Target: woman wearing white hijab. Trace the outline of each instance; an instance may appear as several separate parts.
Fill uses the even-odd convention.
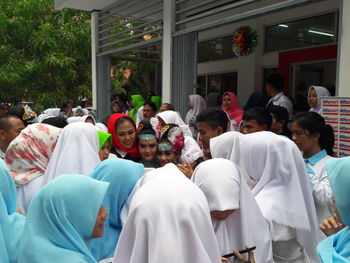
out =
[[[200,95],[194,94],[189,96],[189,108],[190,108],[186,115],[185,122],[189,127],[192,133],[194,139],[197,139],[198,132],[196,128],[196,116],[201,112],[207,108],[205,100]]]
[[[246,136],[239,132],[233,131],[229,131],[231,132],[226,132],[214,138],[210,139],[210,150],[212,158],[223,158],[229,160],[233,162],[239,166],[241,170],[245,170],[240,165],[241,158],[240,151],[241,144],[240,142],[243,136]],[[251,190],[256,184],[256,179],[252,178],[245,172],[242,174]]]
[[[62,130],[55,149],[50,160],[45,173],[45,177],[46,183],[63,174],[76,174],[89,175],[100,162],[99,153],[99,138],[95,126],[88,123],[80,122],[76,122],[68,125]]]
[[[320,86],[310,86],[308,92],[308,103],[310,107],[310,110],[308,111],[312,111],[321,114],[321,104],[320,97],[326,97],[330,96],[330,94],[329,90],[324,87]]]
[[[318,262],[316,255],[317,237],[317,231],[318,227],[316,213],[313,199],[310,184],[302,155],[296,145],[289,139],[275,134],[271,132],[259,132],[245,135],[241,138],[240,145],[240,163],[250,177],[254,178],[257,182],[256,186],[251,190],[264,216],[269,223],[272,236],[273,255],[275,263],[284,262],[302,263],[309,262]]]
[[[211,213],[212,222],[221,253],[222,255],[230,253],[234,250],[243,250],[246,246],[251,247],[256,246],[256,250],[254,251],[256,262],[273,263],[272,257],[271,236],[268,225],[242,175],[242,171],[232,162],[228,160],[220,158],[216,158],[204,162],[198,165],[191,179],[203,192],[207,199]]]
[[[181,163],[191,163],[195,162],[198,158],[203,157],[202,151],[196,141],[193,139],[192,134],[189,128],[183,121],[178,113],[174,111],[165,111],[157,114],[155,118],[158,118],[158,122],[156,125],[156,129],[158,133],[158,137],[160,137],[161,131],[163,127],[167,124],[175,124],[179,126],[182,130],[184,134],[185,139],[184,146],[182,150],[180,159]]]
[[[172,164],[168,164],[162,168],[154,170],[154,174],[147,180],[144,183],[136,193],[131,202],[130,212],[123,229],[120,237],[113,261],[115,263],[161,263],[165,262],[174,263],[186,263],[190,262],[213,263],[217,263],[221,262],[219,249],[216,241],[214,232],[210,220],[208,204],[201,190],[190,181]]]

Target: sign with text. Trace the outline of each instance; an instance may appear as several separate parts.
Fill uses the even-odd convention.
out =
[[[329,124],[333,127],[335,139],[334,151],[338,157],[350,156],[350,98],[344,97],[321,97],[321,114],[324,118],[327,124]]]

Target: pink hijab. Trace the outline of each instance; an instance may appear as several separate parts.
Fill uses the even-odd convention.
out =
[[[230,92],[225,92],[222,97],[222,102],[223,104],[224,97],[227,95],[229,95],[231,99],[231,108],[227,109],[222,106],[222,110],[224,111],[229,115],[230,119],[232,119],[236,121],[238,125],[241,122],[243,117],[244,111],[240,109],[239,104],[239,102],[236,95],[234,93]]]

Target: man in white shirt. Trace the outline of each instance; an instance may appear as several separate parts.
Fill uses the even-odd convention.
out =
[[[289,118],[291,121],[293,114],[293,108],[291,100],[283,93],[284,83],[284,77],[277,73],[274,73],[267,78],[265,88],[268,96],[272,97],[271,98],[266,107],[267,107],[271,104],[284,107],[286,108],[289,114]]]

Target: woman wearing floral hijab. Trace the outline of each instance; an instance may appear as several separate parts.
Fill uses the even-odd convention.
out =
[[[17,196],[18,206],[25,215],[33,195],[42,187],[42,180],[50,159],[55,148],[61,129],[50,125],[37,123],[27,126],[10,144],[5,156],[5,161],[16,184],[17,188]]]

